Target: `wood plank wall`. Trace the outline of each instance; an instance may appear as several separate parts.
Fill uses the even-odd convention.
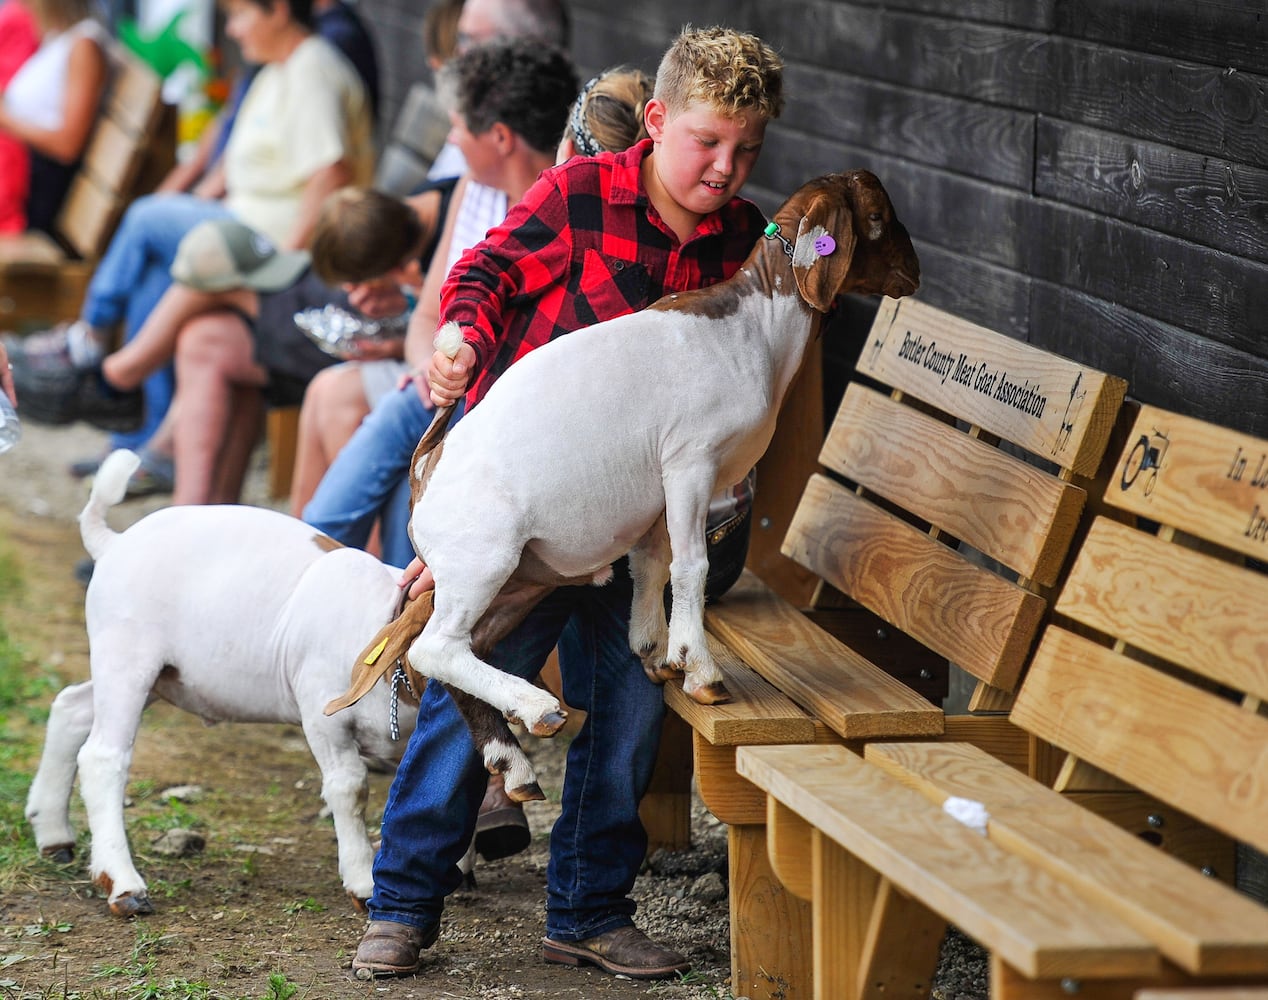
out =
[[[1263,0],[900,0],[883,4],[837,0],[571,0],[574,55],[583,73],[624,61],[653,71],[660,53],[682,24],[726,23],[756,32],[778,48],[788,65],[788,108],[773,129],[748,193],[769,210],[803,181],[819,173],[862,166],[882,177],[922,256],[924,300],[1126,378],[1136,398],[1261,435],[1268,435],[1268,17]],[[388,71],[413,80],[423,70],[395,54],[418,51],[417,12],[405,0],[360,0],[372,20],[386,19]],[[837,379],[853,365],[871,308],[854,302],[825,341]],[[404,93],[409,81],[388,87],[389,102]]]

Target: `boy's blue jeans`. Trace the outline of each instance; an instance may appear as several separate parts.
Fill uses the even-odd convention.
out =
[[[133,339],[171,282],[170,267],[181,239],[195,225],[207,219],[227,217],[230,213],[224,203],[183,194],[146,195],[131,203],[90,281],[80,316],[93,327],[108,328],[123,321],[126,339]],[[161,422],[171,402],[174,388],[173,366],[167,365],[144,380],[145,422],[138,431],[112,435],[111,448],[136,448],[147,442]]]
[[[636,904],[628,896],[646,851],[647,839],[637,808],[651,779],[665,710],[662,688],[648,680],[627,643],[631,585],[624,560],[611,583],[603,587],[568,587],[554,591],[495,649],[492,664],[527,679],[535,676],[558,641],[566,702],[587,712],[586,721],[568,749],[561,813],[552,831],[547,880],[546,933],[555,940],[576,942],[631,923]],[[374,863],[374,892],[369,904],[370,917],[427,928],[439,920],[445,898],[462,880],[456,866],[470,843],[488,777],[452,699],[438,684],[427,684],[417,725],[389,793],[382,827],[382,844]]]

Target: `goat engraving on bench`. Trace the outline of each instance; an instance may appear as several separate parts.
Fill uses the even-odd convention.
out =
[[[397,765],[415,721],[415,709],[402,703],[398,710],[399,741],[389,736],[389,690],[380,683],[352,710],[331,718],[322,713],[327,702],[346,688],[350,663],[365,635],[392,617],[399,594],[396,571],[361,550],[345,548],[296,519],[262,508],[222,505],[165,508],[118,534],[105,523],[106,508],[122,499],[126,482],[139,460],[131,452],[114,452],[99,471],[80,522],[86,548],[97,561],[85,603],[92,679],[61,690],[51,708],[43,754],[25,810],[42,854],[69,862],[76,843],[67,812],[77,766],[92,839],[90,875],[107,892],[110,911],[124,917],[154,912],[144,880],[133,864],[124,827],[123,802],[133,745],[145,707],[159,698],[210,721],[268,722],[301,725],[322,775],[321,795],[333,813],[342,883],[360,910],[371,892],[373,850],[366,829],[367,773],[364,758]]]
[[[770,443],[781,404],[825,313],[839,293],[909,295],[918,287],[920,263],[879,179],[864,170],[820,177],[801,187],[775,214],[773,224],[734,277],[706,289],[668,295],[645,310],[574,332],[534,351],[509,369],[442,443],[443,420],[439,417],[420,443],[413,458],[411,540],[436,578],[434,609],[407,651],[412,668],[489,703],[464,708],[489,769],[529,767],[518,747],[480,743],[478,715],[506,714],[539,735],[553,734],[565,720],[559,704],[549,693],[490,666],[483,658],[545,595],[560,585],[606,582],[614,561],[629,553],[634,590],[629,643],[658,682],[682,674],[686,691],[700,703],[716,703],[729,697],[706,643],[702,617],[706,571],[705,520],[710,496],[744,476]],[[672,608],[667,620],[662,596],[666,582],[672,583]],[[508,771],[508,794],[526,794]]]

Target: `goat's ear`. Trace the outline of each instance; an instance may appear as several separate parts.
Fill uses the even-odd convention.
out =
[[[852,206],[836,197],[821,195],[814,199],[800,221],[794,249],[793,274],[800,294],[809,305],[820,312],[826,312],[845,281],[851,265],[856,244],[852,215]],[[833,250],[821,255],[815,244],[829,237],[836,244]]]

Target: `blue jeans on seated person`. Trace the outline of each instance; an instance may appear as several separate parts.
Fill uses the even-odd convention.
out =
[[[94,327],[107,329],[123,321],[127,340],[133,339],[171,282],[169,270],[180,241],[189,230],[206,219],[227,217],[230,213],[224,203],[184,194],[143,195],[129,206],[89,284],[80,317]],[[173,367],[169,364],[144,381],[145,422],[137,431],[111,436],[111,448],[139,448],[153,435],[170,405],[174,387]]]
[[[561,813],[552,831],[547,876],[546,931],[556,941],[578,941],[630,924],[636,907],[629,894],[645,854],[648,841],[637,808],[651,780],[665,711],[662,688],[648,680],[627,642],[632,588],[625,560],[616,565],[616,578],[605,587],[567,587],[554,591],[495,649],[490,661],[499,668],[525,678],[534,678],[558,642],[565,701],[587,712],[586,721],[568,748]],[[455,703],[439,684],[428,682],[418,720],[388,796],[382,828],[382,845],[374,862],[374,892],[369,902],[370,917],[426,928],[439,921],[445,896],[457,888],[462,878],[456,866],[471,840],[488,777]]]
[[[364,549],[376,520],[381,520],[382,559],[391,566],[405,567],[415,555],[406,530],[409,513],[409,464],[416,446],[432,420],[433,411],[425,407],[416,389],[412,387],[383,397],[336,456],[302,513],[302,519],[345,545]]]

